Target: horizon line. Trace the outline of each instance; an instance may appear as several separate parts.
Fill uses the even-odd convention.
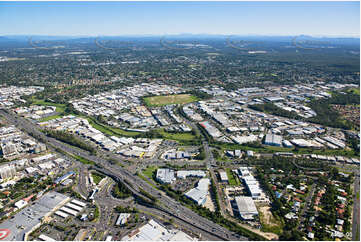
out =
[[[295,37],[300,36],[319,37],[338,38],[342,37],[353,38],[360,38],[360,34],[352,33],[354,34],[236,34],[216,33],[218,34],[210,33],[174,33],[172,34],[124,34],[104,35],[100,34],[96,35],[92,34],[87,35],[65,34],[58,35],[48,34],[0,34],[0,37],[21,36],[26,36],[30,37],[34,36],[59,37],[89,37],[93,38],[100,37],[153,37],[166,36],[189,35],[200,35],[223,36],[249,36],[272,37]]]

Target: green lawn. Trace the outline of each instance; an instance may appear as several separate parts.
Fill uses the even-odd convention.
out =
[[[54,115],[39,119],[38,118],[38,122],[43,122],[58,118],[62,117],[62,115],[61,115],[57,114],[59,115]]]
[[[162,106],[172,104],[184,104],[197,101],[199,100],[198,98],[192,95],[188,94],[179,94],[177,95],[157,96],[147,97],[143,98],[144,101],[147,106],[151,107]]]
[[[195,137],[192,133],[173,133],[167,132],[163,129],[158,129],[159,133],[166,139],[169,139],[179,141],[188,141],[196,139],[196,135]]]
[[[98,185],[100,182],[105,176],[101,174],[96,172],[92,172],[91,175],[95,184]]]
[[[360,95],[360,89],[356,88],[353,88],[349,90],[351,91],[351,92],[355,94]]]
[[[150,178],[151,179],[153,179],[153,172],[157,170],[159,168],[156,166],[151,166],[143,170],[143,174]]]
[[[63,113],[65,110],[66,106],[65,104],[61,104],[57,103],[47,102],[43,100],[35,99],[31,100],[33,101],[32,103],[33,105],[50,106],[55,106],[56,108],[56,112]]]
[[[145,177],[140,173],[138,173],[138,176],[146,182],[151,186],[156,189],[158,188]]]
[[[226,168],[226,172],[229,180],[229,185],[230,185],[234,186],[239,185],[239,182],[238,178],[236,178],[230,168]]]
[[[110,127],[102,124],[97,123],[93,118],[87,117],[83,117],[86,118],[93,127],[103,133],[113,136],[123,136],[132,137],[137,135],[141,133],[138,132],[132,131],[127,131],[117,128]]]
[[[71,155],[72,157],[84,164],[93,165],[95,165],[95,162],[89,160],[80,156],[75,155]]]

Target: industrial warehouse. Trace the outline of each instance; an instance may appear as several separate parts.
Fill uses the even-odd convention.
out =
[[[14,217],[0,224],[0,229],[5,229],[9,230],[9,234],[7,235],[6,240],[14,240],[18,241],[27,240],[27,236],[34,230],[40,226],[42,222],[47,217],[53,212],[62,206],[71,199],[66,196],[56,192],[50,192],[46,194],[36,202],[15,215]]]

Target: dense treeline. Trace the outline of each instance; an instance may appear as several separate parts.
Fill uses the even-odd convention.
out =
[[[195,96],[200,99],[209,99],[213,97],[213,96],[209,94],[202,91],[197,90],[193,90],[189,92],[191,95]]]
[[[331,107],[331,104],[347,105],[352,104],[360,104],[360,96],[356,94],[350,93],[346,94],[342,93],[334,93],[331,98],[325,99],[311,100],[310,106],[318,115],[309,119],[309,121],[327,126],[338,128],[347,129],[347,130],[352,129],[353,125],[350,121],[342,119],[339,113]]]
[[[132,194],[132,192],[123,184],[119,182],[114,186],[114,187],[112,191],[112,195],[117,198],[122,199],[130,197]]]
[[[168,138],[159,131],[154,129],[143,133],[141,133],[135,136],[134,138],[141,138],[158,139],[171,139],[172,141],[172,138]],[[183,144],[184,145],[199,145],[200,143],[200,139],[197,135],[196,137],[197,138],[192,140],[178,139],[173,139]],[[182,132],[185,133],[190,133],[193,135],[196,133],[192,130],[191,132]],[[167,133],[177,134],[180,132],[168,132],[167,130]]]
[[[203,146],[199,149],[199,153],[194,157],[194,159],[199,160],[204,160],[206,157],[205,151]]]
[[[59,140],[63,142],[77,147],[88,151],[92,154],[96,154],[96,149],[88,144],[77,138],[73,135],[67,132],[61,131],[49,130],[45,130],[46,135],[50,137],[52,137]]]
[[[251,240],[264,240],[264,238],[259,235],[240,226],[234,222],[227,219],[222,216],[219,211],[213,212],[206,208],[202,206],[198,205],[193,201],[184,196],[181,191],[175,191],[168,185],[163,184],[160,188],[165,191],[167,195],[180,202],[184,205],[190,208],[195,211],[200,215],[209,219],[214,222],[223,226],[228,229],[241,235],[246,237]]]

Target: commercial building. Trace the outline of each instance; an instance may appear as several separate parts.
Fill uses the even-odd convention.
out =
[[[197,239],[190,236],[183,232],[179,230],[167,230],[165,227],[151,219],[148,223],[141,227],[133,231],[129,234],[125,236],[120,240],[123,241],[197,241]]]
[[[181,179],[186,179],[188,177],[198,177],[202,178],[206,176],[206,173],[204,171],[200,170],[180,170],[182,171],[177,171],[177,177]]]
[[[199,205],[203,205],[205,204],[208,193],[208,188],[210,184],[210,179],[207,178],[203,178],[199,180],[197,187],[193,188],[186,193],[185,192],[185,196],[191,199]]]
[[[60,210],[68,214],[75,216],[77,216],[78,212],[72,209],[66,207],[62,207]]]
[[[275,146],[279,146],[279,148],[282,144],[282,136],[277,135],[273,134],[270,134],[270,133],[266,135],[264,143],[266,145]]]
[[[70,202],[81,207],[85,207],[86,205],[86,203],[79,201],[75,199],[74,199]]]
[[[0,229],[9,229],[9,234],[6,238],[6,240],[16,240],[18,241],[27,240],[27,236],[34,230],[40,226],[43,218],[49,216],[52,212],[56,210],[65,204],[69,199],[68,197],[62,194],[55,192],[50,192],[42,196],[37,202],[25,208],[11,218],[0,224]]]
[[[256,135],[240,136],[236,135],[238,136],[233,136],[231,137],[233,141],[237,143],[237,144],[241,144],[255,142],[259,139],[258,138]]]
[[[65,206],[71,209],[75,210],[79,212],[82,210],[83,210],[83,208],[74,204],[69,202],[69,204],[68,202]]]
[[[248,175],[250,176],[243,177],[243,180],[248,190],[248,191],[253,199],[257,199],[261,196],[262,192],[262,191],[259,186],[258,182],[252,175]]]
[[[50,237],[43,234],[42,233],[39,237],[40,240],[43,241],[57,241],[55,239],[51,238]]]
[[[228,184],[228,177],[226,172],[224,171],[220,171],[219,174],[220,178],[222,182],[227,182]]]
[[[64,175],[60,177],[55,180],[55,184],[58,184],[72,176],[76,174],[75,172],[71,171],[69,172]]]
[[[212,138],[217,138],[222,136],[222,133],[215,127],[211,125],[208,121],[204,121],[204,122],[199,123],[206,131],[211,137],[212,135]]]
[[[175,175],[173,170],[167,169],[158,169],[157,171],[156,178],[159,182],[164,183],[170,184],[174,182],[176,180]]]
[[[258,212],[253,199],[251,197],[243,196],[239,196],[234,198],[237,206],[238,212],[240,217],[245,220],[253,220],[255,215],[258,215]]]
[[[14,165],[9,165],[7,164],[0,167],[0,175],[1,179],[6,180],[4,179],[9,179],[15,176],[16,176],[16,169]]]
[[[282,144],[284,144],[282,145],[287,148],[291,148],[294,146],[291,144],[292,143],[287,140],[283,140]]]
[[[65,219],[65,217],[66,219],[69,215],[65,213],[60,211],[56,211],[55,214]]]
[[[279,102],[284,100],[285,99],[279,96],[274,96],[272,97],[265,97],[264,100],[268,102]]]

